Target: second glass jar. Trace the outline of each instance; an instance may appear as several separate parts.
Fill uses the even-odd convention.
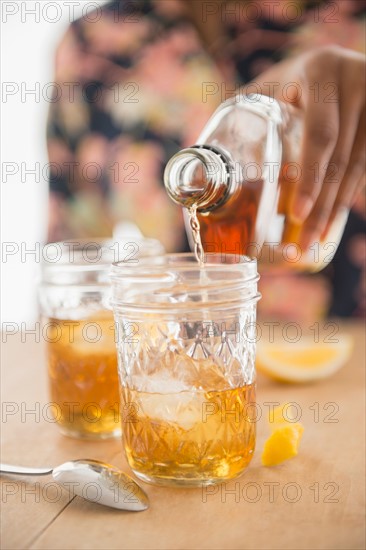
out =
[[[162,245],[154,239],[143,239],[139,241],[71,241],[48,244],[43,251],[42,280],[39,290],[39,296],[42,318],[42,332],[46,347],[50,394],[55,421],[63,434],[79,438],[102,439],[120,435],[121,431],[116,350],[114,324],[110,303],[111,288],[109,275],[112,262],[118,260],[127,265],[137,265],[143,256],[158,255],[164,252]]]

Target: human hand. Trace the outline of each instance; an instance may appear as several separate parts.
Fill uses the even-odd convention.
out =
[[[338,211],[343,208],[349,209],[365,183],[365,166],[366,162],[365,137],[366,116],[365,111],[366,59],[364,55],[336,46],[332,46],[310,51],[275,65],[255,79],[255,83],[260,85],[264,94],[270,82],[276,99],[293,104],[303,112],[304,122],[304,131],[300,161],[301,173],[290,202],[290,218],[297,223],[303,222],[301,243],[304,247],[324,233]]]

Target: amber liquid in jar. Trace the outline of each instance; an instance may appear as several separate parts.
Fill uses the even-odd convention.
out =
[[[46,342],[50,395],[53,406],[55,419],[64,434],[77,437],[101,439],[120,435],[119,396],[117,358],[113,317],[112,312],[103,311],[82,320],[63,320],[52,318],[47,318],[47,335]]]
[[[162,484],[201,486],[234,478],[241,474],[251,461],[255,446],[256,429],[255,422],[255,384],[250,384],[232,389],[207,391],[199,390],[174,393],[152,393],[121,387],[121,405],[122,427],[125,450],[129,464],[136,475],[142,480]]]

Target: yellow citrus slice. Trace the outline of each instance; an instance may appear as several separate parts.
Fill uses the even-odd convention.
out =
[[[299,383],[313,381],[328,377],[342,367],[348,360],[352,351],[352,338],[346,335],[337,336],[337,342],[323,342],[315,343],[313,338],[303,337],[296,343],[282,341],[281,343],[275,342],[271,343],[260,340],[257,345],[257,369],[276,379],[288,382],[295,382]]]
[[[274,466],[297,455],[298,453],[299,446],[304,428],[300,423],[296,423],[292,424],[280,424],[275,428],[270,436],[265,443],[262,458],[262,464],[265,466]]]

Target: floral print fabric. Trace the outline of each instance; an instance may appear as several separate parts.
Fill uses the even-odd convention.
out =
[[[187,250],[187,245],[181,209],[168,198],[162,180],[164,166],[169,158],[181,148],[192,144],[217,106],[243,84],[253,79],[273,63],[312,46],[336,41],[347,47],[362,50],[364,36],[357,18],[362,2],[336,2],[338,23],[326,22],[330,15],[329,3],[309,2],[274,2],[271,10],[265,10],[263,2],[228,2],[222,9],[221,19],[227,37],[210,52],[206,50],[196,29],[188,18],[186,0],[120,0],[108,3],[98,10],[72,23],[57,50],[55,72],[60,97],[54,98],[49,114],[48,127],[48,150],[51,165],[48,240],[53,241],[75,238],[110,237],[115,225],[122,221],[133,222],[145,236],[158,238],[168,251]],[[210,17],[210,9],[216,9],[214,3],[206,1],[206,20]],[[289,4],[285,13],[283,4]]]

